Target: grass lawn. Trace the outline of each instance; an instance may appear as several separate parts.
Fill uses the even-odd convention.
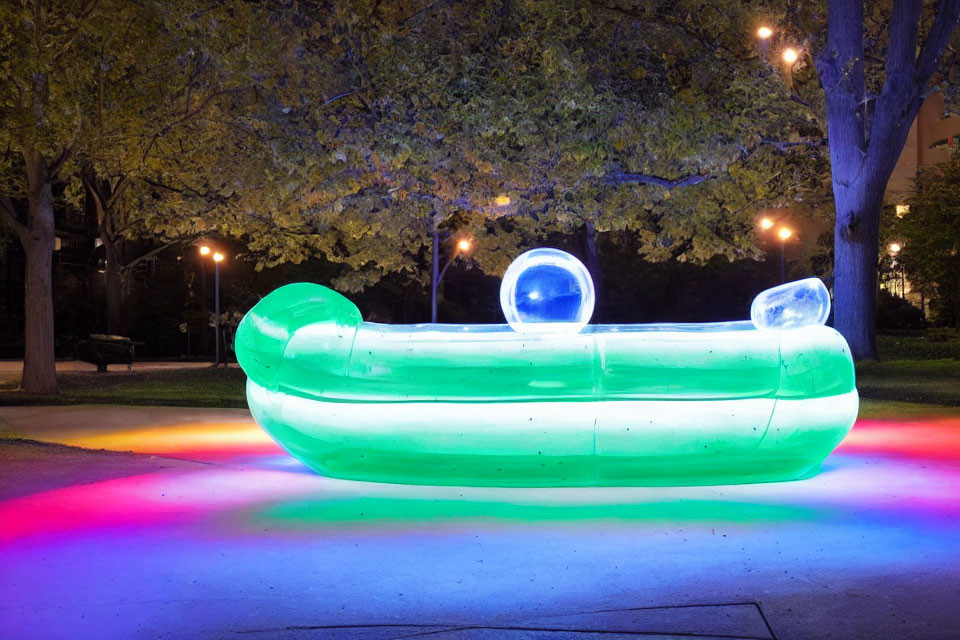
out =
[[[862,398],[960,406],[960,333],[947,329],[933,329],[916,336],[878,336],[877,343],[881,362],[862,362],[857,364],[857,385]]]
[[[947,359],[960,360],[960,333],[954,330],[941,328],[927,330],[919,335],[905,335],[901,336],[885,335],[877,335],[877,345],[881,360],[934,360]]]
[[[241,408],[246,408],[244,372],[237,368],[215,369],[211,367],[198,369],[166,370],[143,372],[74,372],[57,374],[61,393],[56,396],[22,394],[15,391],[16,383],[8,382],[0,393],[0,405],[63,404],[111,404]]]
[[[877,362],[866,362],[857,364],[857,384],[861,397],[909,402],[960,406],[960,360],[946,359],[932,360],[892,360]]]
[[[944,416],[957,417],[960,413],[960,407],[935,404],[925,404],[910,402],[877,399],[861,397],[858,418],[914,419],[921,420],[927,418],[934,418]]]

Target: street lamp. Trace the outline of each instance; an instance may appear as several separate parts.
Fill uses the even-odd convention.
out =
[[[437,323],[437,296],[438,288],[447,270],[460,254],[465,253],[471,249],[471,242],[466,239],[461,239],[455,244],[456,249],[438,274],[439,259],[437,247],[437,238],[435,234],[434,241],[434,258],[433,262],[431,302],[431,323]]]
[[[200,284],[200,294],[201,318],[206,318],[206,288],[207,284],[206,275],[206,264],[204,258],[211,253],[211,248],[206,245],[200,245],[198,252],[201,257],[200,264],[201,275]],[[208,354],[208,333],[206,330],[206,323],[204,319],[201,335],[201,348],[204,356]]]
[[[224,255],[216,251],[212,256],[215,263],[215,366],[219,366],[220,360],[221,326],[220,325],[221,321],[220,314],[220,262],[224,260]]]
[[[221,338],[220,321],[220,264],[225,258],[224,254],[213,250],[208,245],[203,245],[199,247],[199,252],[202,257],[211,256],[215,264],[215,366],[220,365],[220,342]],[[203,288],[203,304],[205,313],[205,263],[201,259],[201,265]]]
[[[897,242],[892,242],[888,248],[893,258],[892,265],[895,269],[894,280],[895,284],[899,280],[900,297],[905,299],[905,278],[903,269],[897,258],[902,249],[902,245]]]
[[[794,232],[789,228],[785,226],[781,226],[776,232],[781,244],[780,261],[781,283],[785,283],[785,244],[787,240],[793,236]],[[760,218],[759,224],[760,228],[765,231],[769,231],[776,225],[776,221],[768,217]]]
[[[781,259],[780,263],[781,269],[781,283],[785,283],[785,243],[793,234],[792,230],[783,226],[778,232],[778,236],[781,241]]]
[[[788,48],[783,51],[782,56],[783,61],[789,65],[794,64],[798,60],[799,54],[794,48]]]
[[[766,26],[761,26],[757,31],[757,35],[760,39],[765,40],[771,37],[773,33],[772,29]]]

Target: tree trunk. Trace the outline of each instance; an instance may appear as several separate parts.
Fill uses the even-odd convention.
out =
[[[115,242],[111,241],[106,234],[100,234],[105,248],[105,289],[107,305],[107,333],[114,335],[124,335],[124,328],[122,303],[123,297],[123,285],[121,271],[121,263],[119,255],[120,249]]]
[[[834,195],[837,214],[834,243],[834,326],[845,338],[855,359],[878,359],[875,344],[875,324],[878,269],[877,264],[877,254],[882,188],[872,193],[863,189],[839,188],[835,185]]]
[[[585,265],[593,281],[595,292],[595,309],[591,320],[595,323],[601,322],[601,309],[602,273],[599,257],[596,245],[596,232],[594,223],[588,220],[584,225],[583,230],[583,244],[585,259]]]
[[[25,281],[25,342],[24,365],[21,387],[23,391],[30,393],[51,394],[58,393],[55,364],[54,321],[52,285],[52,262],[55,240],[55,226],[51,185],[47,178],[45,164],[39,152],[29,151],[23,153],[26,164],[29,191],[28,198],[29,210],[27,235],[21,238],[26,258]]]

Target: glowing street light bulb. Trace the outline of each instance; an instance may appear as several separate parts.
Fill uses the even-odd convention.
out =
[[[788,64],[792,64],[796,62],[799,56],[798,52],[792,48],[788,48],[784,50],[782,56],[783,60]]]
[[[209,254],[211,250],[209,246],[204,245],[199,248],[199,251],[200,255],[205,256]]]
[[[769,218],[761,218],[760,225],[763,230],[768,230],[774,226],[774,222]]]
[[[889,245],[889,248],[892,253],[898,253],[901,251],[902,247],[899,243],[894,242]]]
[[[457,247],[460,251],[464,252],[468,251],[471,247],[471,243],[467,240],[463,239],[465,240],[461,240],[457,243]]]
[[[784,240],[788,239],[793,233],[790,229],[786,228],[781,228],[778,233],[779,237]]]
[[[221,262],[224,258],[223,254],[217,252],[213,254],[213,260],[216,262]]]
[[[771,37],[773,33],[772,29],[765,26],[761,26],[757,31],[757,36],[761,39],[767,39]]]
[[[498,195],[495,199],[495,204],[500,207],[508,206],[511,202],[510,196],[504,195]]]

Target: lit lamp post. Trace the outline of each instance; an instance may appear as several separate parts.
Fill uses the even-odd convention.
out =
[[[894,281],[896,284],[899,279],[900,298],[905,298],[905,280],[902,267],[898,260],[898,256],[902,249],[902,244],[894,242],[889,245],[889,250],[892,257],[893,258],[892,265],[895,269]]]
[[[204,245],[199,248],[199,252],[202,258],[212,254],[212,258],[215,264],[215,366],[220,365],[220,338],[221,334],[220,327],[220,264],[224,259],[225,256],[219,252],[213,252],[209,246]],[[205,265],[201,259],[202,274],[205,283]]]
[[[207,284],[206,277],[206,263],[204,259],[211,253],[210,247],[202,244],[199,248],[201,275],[200,283],[201,317],[203,320],[201,334],[201,346],[204,357],[208,354],[208,333],[206,329],[206,288]]]
[[[769,27],[764,25],[759,27],[756,32],[756,36],[760,42],[760,48],[765,58],[766,57],[770,41],[774,31]]]
[[[471,247],[471,243],[465,239],[461,239],[456,243],[454,252],[443,267],[438,273],[439,260],[438,241],[436,234],[434,237],[434,252],[432,280],[431,307],[431,323],[437,323],[437,298],[438,288],[447,270],[459,255],[468,251]]]
[[[220,263],[224,258],[223,254],[216,252],[212,255],[215,263],[215,337],[216,341],[215,354],[215,366],[220,365],[220,355],[221,333],[220,324],[221,320],[220,315]]]
[[[778,232],[778,236],[781,241],[780,263],[781,279],[781,283],[785,283],[785,242],[792,236],[793,232],[789,229],[783,226]]]
[[[793,73],[794,67],[798,60],[800,55],[798,51],[792,48],[787,48],[783,50],[781,55],[783,64],[781,68],[784,80],[787,87],[792,89],[794,85],[793,78]]]
[[[781,247],[780,256],[780,265],[781,283],[785,283],[785,246],[786,242],[793,234],[792,230],[784,226],[777,231],[777,235],[780,240]],[[760,228],[764,231],[769,231],[776,225],[775,221],[770,218],[764,217],[759,222]]]

